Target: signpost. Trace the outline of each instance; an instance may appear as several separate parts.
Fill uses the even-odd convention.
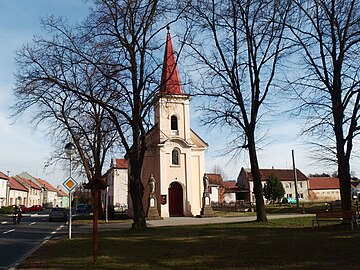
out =
[[[68,190],[69,194],[69,239],[71,239],[71,232],[72,216],[72,212],[71,207],[72,197],[71,199],[72,192],[78,184],[72,177],[68,177],[63,183],[63,186]]]

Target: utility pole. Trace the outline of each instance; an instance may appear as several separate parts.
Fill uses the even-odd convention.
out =
[[[299,198],[298,194],[297,179],[297,173],[295,164],[294,151],[295,150],[292,150],[292,155],[293,167],[294,175],[295,187],[295,191],[296,201],[297,207],[299,210]]]

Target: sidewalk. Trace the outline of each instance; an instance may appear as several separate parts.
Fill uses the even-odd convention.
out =
[[[206,218],[184,217],[175,217],[165,218],[161,220],[148,220],[147,223],[148,227],[172,226],[194,225],[211,224],[231,223],[242,222],[248,222],[256,220],[256,216],[246,216],[242,217],[214,217]],[[274,219],[291,218],[300,217],[315,216],[312,214],[268,214],[267,217],[269,220]]]

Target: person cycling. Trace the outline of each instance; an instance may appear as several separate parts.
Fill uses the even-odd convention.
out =
[[[15,206],[15,208],[13,212],[13,218],[14,224],[19,224],[22,216],[22,211],[20,206]]]

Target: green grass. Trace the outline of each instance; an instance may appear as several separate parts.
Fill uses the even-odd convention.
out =
[[[230,269],[358,269],[358,244],[360,240],[359,230],[351,231],[348,227],[336,226],[326,226],[315,229],[311,228],[311,217],[272,220],[266,223],[259,223],[255,222],[211,225],[151,228],[139,232],[128,230],[121,230],[100,233],[99,253],[96,267],[92,263],[92,249],[91,234],[70,240],[51,240],[43,246],[17,269]]]

